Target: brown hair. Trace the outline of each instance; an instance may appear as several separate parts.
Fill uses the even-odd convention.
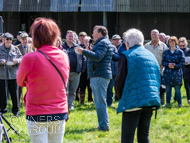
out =
[[[168,46],[170,41],[174,41],[176,46],[177,44],[178,46],[178,40],[176,36],[171,36],[168,40],[168,44],[167,42]]]
[[[49,44],[50,45],[55,45],[55,44],[57,40],[57,38],[60,32],[59,28],[56,23],[56,22],[51,19],[45,18],[38,17],[40,18],[36,18],[30,29],[30,33],[32,34],[33,44],[33,45],[35,48],[39,48],[43,45]]]
[[[98,28],[97,32],[102,34],[102,36],[104,36],[108,35],[108,32],[106,27],[97,25],[93,28],[93,30]]]

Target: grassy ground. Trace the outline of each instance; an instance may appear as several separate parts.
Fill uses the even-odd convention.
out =
[[[75,101],[75,110],[70,113],[70,118],[66,125],[66,129],[64,139],[64,143],[117,143],[121,142],[120,138],[121,134],[121,120],[122,114],[116,114],[116,109],[110,108],[108,109],[109,113],[110,123],[110,131],[106,132],[99,131],[93,128],[98,126],[97,116],[94,103],[90,103],[86,102],[82,105]],[[149,138],[151,143],[190,143],[190,107],[187,103],[186,97],[186,93],[183,86],[181,90],[182,94],[182,98],[183,108],[178,108],[177,104],[172,99],[170,108],[162,107],[158,110],[157,119],[154,119],[155,112],[153,115],[151,125]],[[23,137],[19,137],[10,129],[8,133],[12,139],[14,143],[18,143],[31,142],[28,136],[26,123],[25,116],[25,111],[24,106],[21,110],[20,117],[13,117],[11,113],[5,114],[6,119],[10,121],[15,127]],[[113,106],[117,108],[118,102],[113,102]],[[7,130],[8,128],[7,124],[6,126]],[[137,142],[135,137],[135,143]]]

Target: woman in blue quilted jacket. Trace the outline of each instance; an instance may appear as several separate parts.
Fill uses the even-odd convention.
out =
[[[120,100],[117,110],[117,113],[122,113],[122,126],[121,143],[133,143],[134,139],[135,131],[137,128],[137,139],[139,143],[149,143],[149,132],[151,120],[153,109],[157,108],[157,110],[160,106],[159,87],[160,89],[160,67],[155,57],[149,50],[145,49],[143,45],[144,41],[144,37],[141,31],[134,29],[130,29],[124,33],[124,38],[127,49],[128,50],[122,53],[118,64],[118,68],[115,80],[115,88],[116,94]]]
[[[162,83],[166,85],[166,106],[168,106],[170,105],[171,93],[171,88],[174,87],[175,89],[176,96],[178,104],[179,108],[180,107],[182,106],[181,95],[181,91],[180,91],[182,84],[182,74],[183,76],[182,67],[183,67],[185,63],[185,59],[183,51],[179,48],[177,47],[178,43],[177,37],[173,36],[171,36],[168,41],[169,49],[165,50],[163,54],[163,56],[162,63],[165,68],[163,75]]]

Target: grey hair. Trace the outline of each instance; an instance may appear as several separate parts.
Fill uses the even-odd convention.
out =
[[[165,37],[167,36],[165,35],[167,34],[163,33],[158,34],[161,35]]]
[[[123,36],[124,34],[124,40],[126,44],[128,42],[129,43],[129,47],[132,47],[136,45],[140,45],[143,46],[144,41],[144,37],[142,32],[141,31],[134,28],[130,29],[125,32],[124,32]]]
[[[154,29],[150,32],[152,33],[153,32],[157,32],[155,33],[159,34],[159,31],[156,29]]]

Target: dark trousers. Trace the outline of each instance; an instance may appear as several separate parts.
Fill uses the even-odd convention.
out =
[[[87,72],[83,72],[81,75],[79,84],[76,95],[78,96],[75,98],[79,97],[79,96],[80,93],[84,93],[85,95],[86,86],[88,89],[88,101],[93,101],[92,96],[92,91],[90,83],[90,79],[87,79]]]
[[[121,143],[133,143],[134,139],[134,136],[136,128],[137,128],[137,135],[138,143],[149,143],[149,137],[148,139],[149,133],[149,131],[152,114],[152,108],[143,108],[140,110],[129,112],[123,112],[122,121],[122,128]]]
[[[10,93],[13,106],[12,109],[12,113],[17,113],[19,110],[19,97],[17,93],[17,86],[16,79],[12,79],[14,80],[7,80],[7,89],[9,92]],[[8,94],[6,97],[5,82],[5,80],[0,80],[0,104],[1,112],[3,113],[7,112],[6,105],[7,107],[7,98]]]
[[[184,85],[186,90],[187,100],[190,100],[190,82],[188,81],[184,81]]]
[[[115,78],[115,76],[113,76],[113,77],[110,81],[108,85],[107,92],[107,99],[106,102],[107,100],[107,104],[108,106],[112,105],[113,101],[113,89]]]

